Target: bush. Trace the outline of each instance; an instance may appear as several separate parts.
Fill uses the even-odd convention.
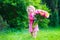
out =
[[[11,26],[9,27],[20,28],[18,29],[23,28],[27,28],[28,26],[28,15],[26,11],[27,6],[31,4],[32,5],[36,7],[37,9],[41,9],[45,10],[49,12],[50,11],[46,5],[47,4],[40,4],[42,3],[41,0],[2,0],[0,4],[0,9],[1,9],[0,13],[3,17],[3,18],[7,20],[9,25]],[[44,23],[47,25],[48,25],[48,23]],[[40,26],[44,24],[42,22],[42,24]],[[48,22],[47,20],[46,22]],[[44,26],[43,25],[43,27],[44,27]]]

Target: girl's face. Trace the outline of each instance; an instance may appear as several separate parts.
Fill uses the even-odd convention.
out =
[[[29,13],[34,13],[35,11],[36,10],[32,7],[29,7],[28,10]]]

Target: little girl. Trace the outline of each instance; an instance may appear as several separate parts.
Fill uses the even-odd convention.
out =
[[[43,10],[36,10],[34,6],[31,5],[27,7],[28,17],[29,18],[29,31],[34,38],[36,38],[37,33],[39,31],[38,24],[35,25],[35,27],[33,28],[33,23],[34,23],[35,18],[34,15],[36,15],[36,14],[40,14],[41,16],[43,16],[47,18],[49,17],[49,14],[46,11],[43,11]],[[47,15],[46,14],[47,14]],[[48,15],[48,16],[47,16]]]

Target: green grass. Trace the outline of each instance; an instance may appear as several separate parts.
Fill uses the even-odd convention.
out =
[[[32,37],[31,36],[29,32],[28,31],[28,30],[17,31],[13,30],[1,31],[0,34],[0,40],[60,40],[60,28],[50,28],[46,29],[40,29],[40,31],[39,31],[36,39],[35,39]]]

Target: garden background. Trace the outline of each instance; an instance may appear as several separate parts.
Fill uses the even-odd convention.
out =
[[[28,15],[26,9],[28,5],[32,5],[37,9],[45,10],[45,11],[49,12],[50,16],[49,18],[45,19],[43,19],[43,21],[38,23],[39,25],[40,32],[39,30],[36,40],[60,40],[60,0],[0,0],[0,40],[34,40],[36,39],[32,38],[28,30],[28,23],[29,25],[28,19]]]

